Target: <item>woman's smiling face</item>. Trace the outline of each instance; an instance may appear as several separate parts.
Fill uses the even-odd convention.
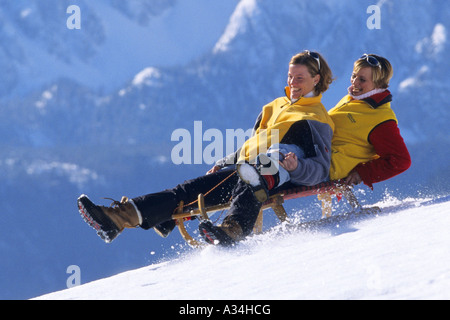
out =
[[[351,78],[351,85],[348,92],[352,95],[357,96],[364,94],[374,89],[375,89],[375,85],[373,81],[372,72],[372,68],[368,67],[359,69],[357,72],[353,71]]]
[[[315,75],[317,76],[312,77],[308,70],[307,66],[299,64],[295,65],[289,65],[289,69],[287,83],[289,87],[290,91],[290,100],[296,100],[312,91],[317,83],[320,79],[320,75]]]

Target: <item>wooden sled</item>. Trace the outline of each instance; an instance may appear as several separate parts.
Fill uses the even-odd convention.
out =
[[[352,212],[361,212],[363,209],[353,192],[351,187],[339,181],[329,181],[312,186],[295,186],[290,188],[282,189],[271,195],[267,201],[262,206],[253,231],[257,234],[262,232],[263,222],[263,211],[267,209],[272,209],[281,222],[288,221],[288,217],[283,205],[284,201],[313,195],[317,195],[322,204],[322,218],[330,217],[332,212],[332,196],[345,197],[352,208]],[[209,214],[219,211],[229,209],[231,201],[227,203],[206,207],[203,194],[198,194],[198,209],[190,210],[184,207],[184,203],[180,203],[177,211],[172,217],[176,222],[180,232],[185,241],[191,246],[196,247],[200,247],[206,244],[193,239],[185,227],[185,221],[189,220],[193,217],[197,217],[201,220],[205,219],[209,219]],[[379,210],[379,208],[374,207],[370,210]]]

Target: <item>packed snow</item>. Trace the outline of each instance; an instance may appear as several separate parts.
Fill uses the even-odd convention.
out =
[[[326,221],[314,227],[309,226],[290,232],[286,226],[280,225],[265,233],[254,236],[230,249],[211,246],[182,254],[179,258],[154,264],[110,277],[39,297],[37,299],[221,299],[248,299],[252,300],[269,299],[450,299],[450,235],[448,231],[450,224],[450,197],[437,199],[409,199],[401,201],[389,199],[377,204],[383,211],[377,215],[350,216],[346,219]]]

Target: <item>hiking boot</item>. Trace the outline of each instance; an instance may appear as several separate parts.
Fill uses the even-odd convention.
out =
[[[218,245],[226,247],[234,245],[237,242],[245,238],[241,226],[236,222],[231,219],[225,218],[223,222],[220,226],[214,226],[211,221],[207,220],[200,223],[199,226],[199,230],[201,235],[207,243],[214,245]]]
[[[108,243],[115,239],[125,228],[134,228],[139,226],[142,222],[141,214],[133,202],[126,197],[122,197],[121,201],[114,201],[110,207],[99,206],[94,204],[87,196],[83,194],[77,200],[79,211],[85,221],[96,230],[98,235],[106,242]]]
[[[278,168],[275,164],[274,161],[264,154],[260,154],[257,158],[257,162],[256,165],[251,165],[247,163],[237,164],[237,171],[239,176],[246,184],[250,186],[256,199],[262,203],[268,200],[269,195],[269,191],[277,187],[280,181]]]

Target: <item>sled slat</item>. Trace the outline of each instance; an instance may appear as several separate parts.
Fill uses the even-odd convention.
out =
[[[205,245],[205,244],[194,239],[190,235],[187,231],[184,224],[184,218],[183,220],[182,218],[177,220],[177,225],[180,232],[180,233],[185,241],[191,246],[195,248],[199,248]]]
[[[257,218],[255,225],[253,229],[253,233],[258,234],[262,233],[263,227],[263,210],[260,210],[260,211]]]

